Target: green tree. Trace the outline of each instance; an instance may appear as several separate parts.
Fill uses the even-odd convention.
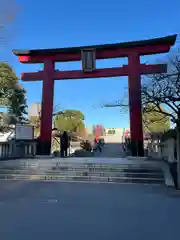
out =
[[[1,62],[0,63],[0,96],[2,104],[4,103],[2,102],[6,102],[5,106],[7,104],[7,100],[10,95],[12,94],[12,89],[13,91],[14,87],[18,81],[18,79],[15,72],[13,70],[8,64],[9,63]]]
[[[143,118],[144,132],[149,133],[162,133],[168,131],[170,128],[170,117],[166,115],[162,114],[162,113],[157,111],[157,107],[152,104],[148,104],[143,110]],[[165,112],[165,108],[164,110],[161,106],[161,110],[164,112]]]
[[[18,78],[13,70],[8,64],[8,63],[1,62],[0,65],[0,98],[1,106],[3,105],[8,107],[8,112],[9,114],[8,121],[13,124],[19,122],[17,123],[22,123],[26,121],[25,115],[27,114],[26,109],[27,105],[26,104],[26,100],[25,96],[26,92],[20,85],[18,82]]]
[[[37,138],[40,134],[40,116],[30,116],[29,120],[32,126],[33,124],[34,127],[34,134]]]
[[[62,131],[77,132],[81,131],[85,129],[84,121],[84,117],[83,113],[78,110],[65,110],[63,114],[57,115],[54,122],[54,126],[60,130],[61,131]]]
[[[27,118],[26,117],[27,113],[26,108],[27,108],[26,99],[25,97],[26,91],[15,85],[11,95],[7,98],[9,99],[9,104],[8,111],[10,115],[11,116],[15,119],[17,123],[25,123],[27,122]]]
[[[84,122],[80,122],[78,126],[77,127],[76,131],[77,135],[82,137],[86,135],[86,131]]]

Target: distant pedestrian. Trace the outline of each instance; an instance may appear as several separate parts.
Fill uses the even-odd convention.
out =
[[[61,157],[67,157],[68,153],[69,143],[69,139],[68,135],[66,131],[64,131],[60,138]]]
[[[94,142],[95,146],[98,142],[98,137],[95,137]]]
[[[94,151],[100,150],[98,151],[101,152],[102,152],[102,148],[101,141],[96,137],[94,140]]]
[[[99,152],[102,152],[102,147],[100,139],[97,144],[97,150],[99,150]]]

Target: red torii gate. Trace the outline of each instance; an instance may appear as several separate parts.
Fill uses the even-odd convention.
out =
[[[54,98],[54,80],[76,79],[89,78],[113,77],[120,76],[128,76],[129,92],[130,122],[130,128],[132,144],[132,156],[143,156],[144,153],[143,144],[142,111],[141,113],[141,74],[163,73],[167,71],[167,67],[166,64],[160,64],[152,65],[140,64],[140,56],[169,52],[171,45],[172,47],[175,43],[177,35],[174,35],[165,37],[140,41],[112,44],[88,46],[54,49],[22,50],[13,50],[13,52],[19,59],[20,63],[44,63],[44,70],[42,71],[22,74],[22,81],[38,81],[43,80],[42,103],[40,138],[42,143],[42,154],[50,154],[51,146],[52,124],[53,96]],[[95,69],[95,59],[101,59],[118,58],[120,57],[128,57],[128,65],[123,65],[122,67],[99,69]],[[88,65],[89,58],[93,61],[89,63],[90,69],[63,71],[55,70],[55,62],[79,61],[83,60],[83,66]],[[86,56],[81,53],[88,53]]]

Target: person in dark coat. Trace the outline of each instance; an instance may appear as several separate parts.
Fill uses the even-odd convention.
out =
[[[65,132],[61,135],[60,140],[61,155],[61,157],[67,157],[67,154],[69,146],[69,139],[68,135],[66,131],[63,131]]]

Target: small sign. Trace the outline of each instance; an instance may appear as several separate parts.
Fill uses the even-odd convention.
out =
[[[83,72],[91,72],[95,70],[96,68],[96,54],[95,49],[83,49],[81,50],[81,54],[82,64]]]
[[[29,125],[23,125],[17,124],[15,130],[15,138],[18,140],[33,140],[34,138],[34,130],[33,126]]]

